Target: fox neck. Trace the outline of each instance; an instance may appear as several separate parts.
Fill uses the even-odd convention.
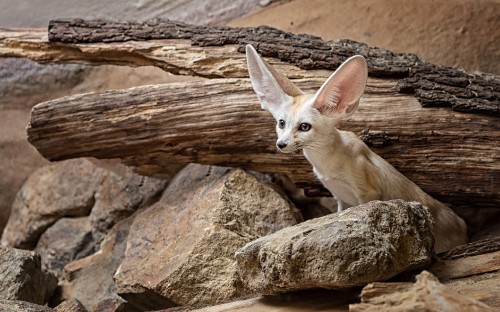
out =
[[[313,143],[308,145],[303,148],[303,153],[304,155],[318,173],[329,171],[331,168],[336,162],[331,159],[337,159],[343,152],[349,149],[345,147],[346,143],[343,139],[340,131],[334,127],[332,127],[326,131],[323,131],[315,135]],[[313,145],[315,148],[308,147]]]

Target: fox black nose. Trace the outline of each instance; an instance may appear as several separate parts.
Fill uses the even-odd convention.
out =
[[[288,145],[282,141],[278,141],[280,142],[277,142],[277,147],[280,149],[282,149],[286,147]]]

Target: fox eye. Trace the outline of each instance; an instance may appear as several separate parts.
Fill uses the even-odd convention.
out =
[[[299,127],[299,131],[309,131],[311,129],[311,125],[308,123],[301,123]]]
[[[278,121],[278,126],[280,129],[284,129],[285,125],[285,121],[281,119]]]

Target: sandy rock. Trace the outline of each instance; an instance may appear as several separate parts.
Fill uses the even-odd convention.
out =
[[[35,251],[41,256],[42,262],[42,268],[59,276],[64,266],[74,260],[88,256],[94,252],[94,244],[88,216],[80,218],[64,218],[60,219],[43,233],[38,242]]]
[[[37,304],[44,304],[57,286],[57,278],[53,275],[42,270],[40,256],[33,252],[6,247],[0,247],[0,298],[4,299],[25,301]]]
[[[393,51],[414,53],[425,59],[437,64],[462,68],[471,71],[477,70],[496,74],[500,74],[500,62],[498,62],[500,43],[500,32],[491,30],[500,28],[500,6],[497,0],[432,0],[410,1],[403,4],[398,0],[360,1],[326,0],[297,0],[270,7],[257,13],[233,20],[229,24],[233,26],[253,26],[266,25],[297,33],[305,33],[319,36],[326,40],[342,39],[347,38]]]
[[[427,271],[424,271],[417,276],[415,284],[407,283],[375,283],[367,285],[362,292],[362,303],[351,305],[349,311],[356,312],[374,312],[383,311],[392,312],[415,311],[443,311],[447,312],[460,311],[476,312],[483,311],[494,311],[494,309],[479,301],[460,294],[451,288],[440,283],[436,277]]]
[[[81,302],[80,302],[76,299],[72,298],[64,301],[53,310],[56,312],[87,312],[87,309],[83,306]]]
[[[24,301],[0,299],[0,311],[5,312],[50,312],[54,311],[54,310],[46,306],[36,304]]]
[[[95,202],[95,194],[99,186],[103,181],[107,171],[97,167],[87,160],[81,159],[75,159],[49,165],[39,169],[29,176],[27,180],[17,195],[13,205],[11,215],[2,235],[1,245],[27,249],[33,249],[42,233],[59,219],[65,216],[70,217],[81,217],[89,214]]]
[[[316,288],[345,288],[362,285],[375,281],[385,280],[407,270],[422,267],[429,264],[433,242],[431,231],[433,222],[427,209],[418,203],[408,203],[398,200],[384,202],[375,201],[346,210],[340,213],[310,220],[248,243],[236,253],[238,269],[245,285],[251,289],[263,294],[272,294],[299,289]]]
[[[55,301],[68,300],[72,298],[77,298],[89,311],[113,311],[126,308],[126,311],[133,311],[132,307],[126,306],[125,301],[116,294],[113,278],[113,276],[123,259],[126,246],[129,229],[135,215],[117,223],[111,230],[106,238],[102,243],[99,252],[87,257],[72,262],[65,266],[60,283],[58,295]]]
[[[210,304],[228,300],[246,293],[237,273],[234,252],[250,241],[296,223],[298,216],[295,208],[269,185],[257,181],[255,177],[240,170],[197,165],[189,165],[176,176],[158,203],[146,209],[137,216],[130,230],[126,253],[126,257],[115,276],[116,286],[119,294],[140,309],[157,309],[177,305],[187,305],[199,303]]]

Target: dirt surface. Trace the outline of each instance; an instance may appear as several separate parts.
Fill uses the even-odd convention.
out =
[[[480,71],[500,74],[500,0],[430,0],[412,1],[390,0],[357,0],[353,1],[333,0],[296,0],[285,4],[273,6],[251,15],[234,20],[228,24],[235,26],[250,26],[267,25],[297,33],[305,33],[317,35],[327,40],[347,38],[398,52],[412,52],[432,62],[473,71]]]

